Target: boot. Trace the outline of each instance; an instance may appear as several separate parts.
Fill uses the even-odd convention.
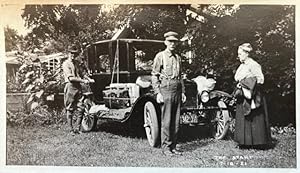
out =
[[[75,128],[75,133],[79,134],[82,133],[81,130],[81,125],[83,117],[83,112],[79,107],[78,110],[76,112],[76,116],[77,118]]]
[[[67,126],[68,131],[71,135],[75,135],[75,133],[73,127],[73,116],[72,112],[68,111],[67,112],[67,124],[68,128]]]
[[[69,131],[73,131],[73,123],[72,125],[73,121],[72,123],[73,116],[72,112],[68,111],[67,112],[67,121],[68,129]]]

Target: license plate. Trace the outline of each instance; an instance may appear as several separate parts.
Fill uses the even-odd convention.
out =
[[[200,121],[198,121],[198,117],[197,114],[187,112],[187,113],[182,114],[180,117],[180,123],[183,124],[192,124],[190,123],[194,124],[196,124]]]

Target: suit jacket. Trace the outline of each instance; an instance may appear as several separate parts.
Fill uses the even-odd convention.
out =
[[[244,114],[245,116],[250,114],[250,113],[253,108],[251,108],[251,103],[254,102],[256,108],[260,107],[262,103],[262,97],[261,92],[259,87],[257,87],[257,81],[256,77],[250,77],[248,78],[242,79],[240,82],[241,85],[244,89],[249,91],[251,96],[250,99],[248,96],[247,98],[245,97],[243,102],[243,106],[245,111]]]

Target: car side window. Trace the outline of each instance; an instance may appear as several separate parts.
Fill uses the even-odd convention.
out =
[[[100,73],[102,72],[107,73],[111,71],[110,68],[109,55],[101,55],[97,58],[99,58],[99,64],[100,70],[99,68]]]
[[[150,71],[152,70],[153,60],[148,60],[147,56],[145,52],[141,50],[136,50],[135,53],[135,62],[136,70],[141,71]]]

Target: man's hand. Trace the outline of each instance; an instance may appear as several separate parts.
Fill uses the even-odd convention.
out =
[[[86,84],[93,83],[95,83],[95,80],[90,78],[86,78],[88,79],[85,79],[82,81]]]
[[[89,81],[89,83],[95,83],[95,80],[90,78],[88,79]]]
[[[163,97],[161,93],[158,93],[156,99],[157,103],[163,103],[164,101]]]
[[[181,97],[182,103],[184,103],[186,102],[186,97],[184,93],[182,93],[182,99]]]

